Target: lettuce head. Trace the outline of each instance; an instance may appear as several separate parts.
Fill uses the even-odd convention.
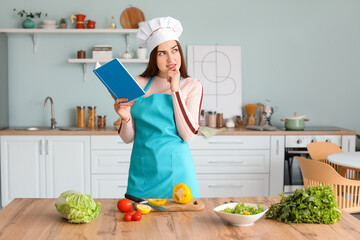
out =
[[[55,206],[58,211],[64,218],[68,219],[70,223],[85,223],[89,222],[97,217],[100,212],[101,205],[99,202],[95,203],[91,196],[77,191],[70,190],[61,194],[56,201]]]

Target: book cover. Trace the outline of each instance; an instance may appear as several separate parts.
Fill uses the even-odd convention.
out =
[[[128,98],[128,102],[134,99],[144,95],[145,93],[143,90],[123,65],[117,58],[116,58],[111,61],[101,66],[97,62],[93,71],[106,87],[116,99],[121,98]]]

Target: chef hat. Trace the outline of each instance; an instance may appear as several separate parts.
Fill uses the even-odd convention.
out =
[[[159,18],[155,18],[148,21],[138,29],[136,38],[137,40],[137,44],[141,47],[146,47],[151,54],[152,50],[160,44],[169,40],[179,40],[178,38],[181,34],[183,30],[181,23],[177,20],[171,17],[161,17]]]

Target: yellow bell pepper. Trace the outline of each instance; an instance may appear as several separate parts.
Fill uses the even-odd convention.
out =
[[[177,203],[181,203],[183,204],[191,202],[193,198],[191,190],[186,184],[180,183],[173,188],[173,200]]]

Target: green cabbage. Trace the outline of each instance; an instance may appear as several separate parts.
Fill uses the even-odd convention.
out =
[[[70,223],[85,223],[89,222],[97,217],[100,212],[101,205],[99,202],[95,203],[91,196],[77,191],[70,190],[65,192],[60,195],[55,204],[55,206],[58,211],[64,218],[68,219]]]

